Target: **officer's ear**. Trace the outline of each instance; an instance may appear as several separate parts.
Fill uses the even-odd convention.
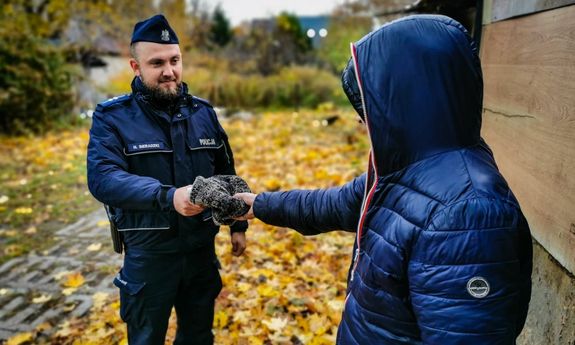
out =
[[[138,61],[137,48],[137,42],[130,44],[130,50],[131,58],[129,61],[130,65],[136,76],[140,76],[140,66]]]
[[[140,76],[140,66],[137,60],[133,58],[132,58],[129,60],[130,66],[134,72],[134,73],[136,76]]]

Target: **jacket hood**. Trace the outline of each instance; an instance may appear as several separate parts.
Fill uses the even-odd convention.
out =
[[[417,161],[435,154],[476,144],[481,140],[480,135],[483,89],[482,73],[477,48],[463,26],[449,17],[433,15],[417,15],[400,19],[383,26],[367,35],[352,45],[352,55],[361,92],[364,112],[372,144],[372,160],[377,176],[389,174]]]

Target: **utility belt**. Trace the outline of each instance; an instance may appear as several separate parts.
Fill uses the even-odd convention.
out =
[[[119,232],[114,220],[112,213],[113,211],[114,210],[107,205],[104,205],[108,218],[109,219],[111,235],[113,246],[114,251],[119,254],[122,254],[123,250],[123,245],[122,236],[120,232]]]

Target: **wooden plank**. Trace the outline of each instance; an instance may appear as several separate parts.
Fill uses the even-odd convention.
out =
[[[570,272],[575,273],[575,6],[569,6],[512,20],[495,23],[485,27],[481,52],[485,87],[483,124],[482,135],[493,149],[498,165],[511,186],[527,217],[534,237]]]
[[[493,0],[491,11],[491,21],[494,22],[514,17],[533,13],[565,6],[575,4],[575,0]]]
[[[485,0],[483,1],[482,18],[482,24],[485,25],[490,24],[492,20],[492,10],[493,0]]]

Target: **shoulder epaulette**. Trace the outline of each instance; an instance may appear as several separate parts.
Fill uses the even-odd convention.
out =
[[[208,101],[202,98],[194,96],[192,96],[193,100],[196,102],[202,103],[203,104],[209,107],[212,107],[213,109],[213,105]]]
[[[102,109],[105,109],[117,104],[123,103],[125,101],[131,98],[131,94],[125,94],[123,95],[114,97],[107,100],[97,105]]]

